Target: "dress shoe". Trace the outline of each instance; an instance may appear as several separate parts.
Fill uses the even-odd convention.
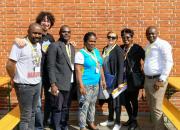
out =
[[[135,130],[137,127],[138,126],[137,121],[133,121],[130,125],[128,129],[129,130]]]
[[[123,126],[129,126],[132,122],[133,121],[129,119],[129,120],[124,123],[123,122]]]
[[[95,124],[94,123],[90,123],[89,125],[88,123],[88,128],[91,130],[99,130]]]

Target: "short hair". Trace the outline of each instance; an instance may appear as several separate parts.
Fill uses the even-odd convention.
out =
[[[38,23],[31,23],[28,28],[28,29],[32,29],[30,28],[37,26],[41,28],[42,28],[40,24]]]
[[[148,26],[146,30],[146,35],[147,33],[150,29],[155,29],[158,33],[157,27],[155,26]]]
[[[93,32],[87,32],[84,36],[83,40],[85,44],[87,42],[91,36],[95,36],[96,38],[96,34]]]
[[[110,35],[108,34],[114,33],[116,35],[116,39],[118,39],[118,37],[117,33],[113,32],[114,31],[110,31],[107,33],[107,37]]]
[[[29,35],[32,31],[33,29],[39,27],[42,31],[42,26],[40,24],[36,23],[31,23],[28,28],[28,32],[27,30],[28,34]]]
[[[36,18],[36,23],[39,23],[40,24],[42,20],[43,20],[46,15],[51,24],[50,28],[54,25],[55,21],[55,18],[53,14],[49,12],[41,11],[43,12],[40,12]]]
[[[69,28],[69,29],[71,28],[67,25],[63,25],[60,27],[59,34],[60,34],[64,28]]]
[[[134,35],[134,31],[133,30],[128,28],[124,28],[121,32],[121,37],[124,36],[125,33],[131,34],[130,35],[132,38]]]

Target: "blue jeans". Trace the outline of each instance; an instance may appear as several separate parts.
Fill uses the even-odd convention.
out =
[[[14,86],[15,86],[15,90],[19,104],[20,112],[20,119],[19,130],[34,130],[35,122],[35,113],[38,101],[38,99],[40,95],[40,84],[33,85],[27,84],[19,84],[15,83]]]

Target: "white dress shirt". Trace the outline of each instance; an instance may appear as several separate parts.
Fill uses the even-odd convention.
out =
[[[145,75],[152,76],[156,75],[160,75],[159,79],[166,81],[168,77],[170,72],[173,65],[172,51],[172,47],[171,46],[167,41],[163,40],[158,37],[154,43],[148,43],[148,44],[145,49],[145,56],[144,67],[144,71]]]

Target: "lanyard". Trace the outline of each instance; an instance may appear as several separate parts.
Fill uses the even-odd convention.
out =
[[[26,38],[27,41],[30,46],[31,47],[33,60],[34,66],[39,66],[40,60],[40,55],[38,55],[37,48],[34,48],[32,44],[28,38]]]
[[[113,50],[116,45],[117,44],[113,45],[109,50],[108,48],[106,52],[106,48],[102,56],[104,58],[110,55],[108,54]]]
[[[66,51],[68,56],[70,60],[71,63],[71,48],[69,44],[64,46],[66,46]]]
[[[128,49],[126,53],[125,52],[125,57],[124,59],[125,61],[130,50],[133,45],[133,43]]]
[[[96,63],[97,66],[99,64],[98,61],[98,60],[94,51],[91,52],[93,53],[88,52],[86,48],[82,50],[84,51],[84,52],[90,56],[91,56],[91,57]]]
[[[28,38],[25,39],[27,40],[29,45],[30,45],[32,52],[35,53],[37,52],[36,48],[33,47],[32,44]]]

